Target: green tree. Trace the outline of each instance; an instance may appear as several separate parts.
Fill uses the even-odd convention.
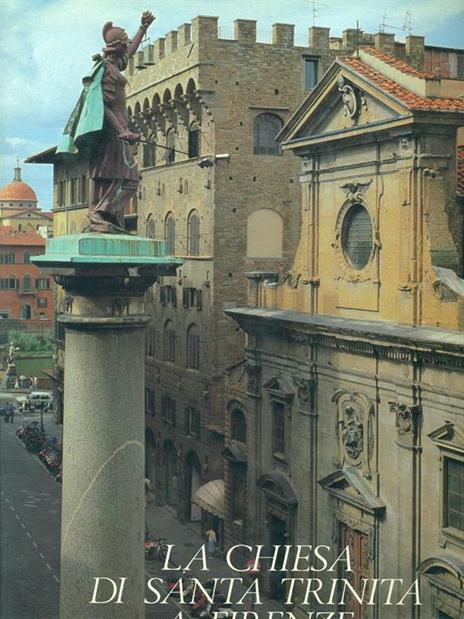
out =
[[[16,330],[12,330],[8,332],[8,343],[13,343],[14,346],[19,348],[18,354],[21,355],[26,353],[43,354],[52,354],[53,350],[53,335],[51,330],[45,330],[37,333],[33,333]]]

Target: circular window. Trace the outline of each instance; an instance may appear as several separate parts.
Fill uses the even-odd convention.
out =
[[[371,255],[373,245],[372,236],[372,223],[369,214],[365,207],[360,204],[356,204],[349,208],[344,218],[342,228],[342,244],[343,250],[350,263],[355,269],[360,270],[364,268],[367,264]]]

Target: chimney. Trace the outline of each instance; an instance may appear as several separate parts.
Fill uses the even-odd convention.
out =
[[[425,38],[422,36],[416,36],[410,35],[406,37],[406,56],[407,62],[415,68],[419,70],[424,70],[425,42]]]

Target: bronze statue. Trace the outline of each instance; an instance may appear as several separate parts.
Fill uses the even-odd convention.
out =
[[[128,65],[128,59],[136,53],[148,28],[155,18],[151,12],[146,11],[142,14],[140,27],[133,39],[129,39],[124,29],[114,26],[112,22],[107,22],[103,27],[102,33],[105,44],[103,55],[94,57],[96,63],[89,77],[83,78],[84,90],[67,124],[57,153],[75,154],[79,153],[89,157],[89,165],[91,184],[88,218],[91,222],[85,231],[124,233],[123,224],[124,211],[131,198],[136,195],[139,182],[139,177],[132,150],[140,139],[141,135],[130,130],[126,106],[125,88],[128,82],[122,73]]]

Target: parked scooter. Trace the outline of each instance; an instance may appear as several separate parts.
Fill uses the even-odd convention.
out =
[[[167,540],[164,538],[158,537],[160,538],[150,538],[145,541],[144,546],[145,560],[152,560],[157,558],[164,561],[166,557],[168,548],[166,542]]]

